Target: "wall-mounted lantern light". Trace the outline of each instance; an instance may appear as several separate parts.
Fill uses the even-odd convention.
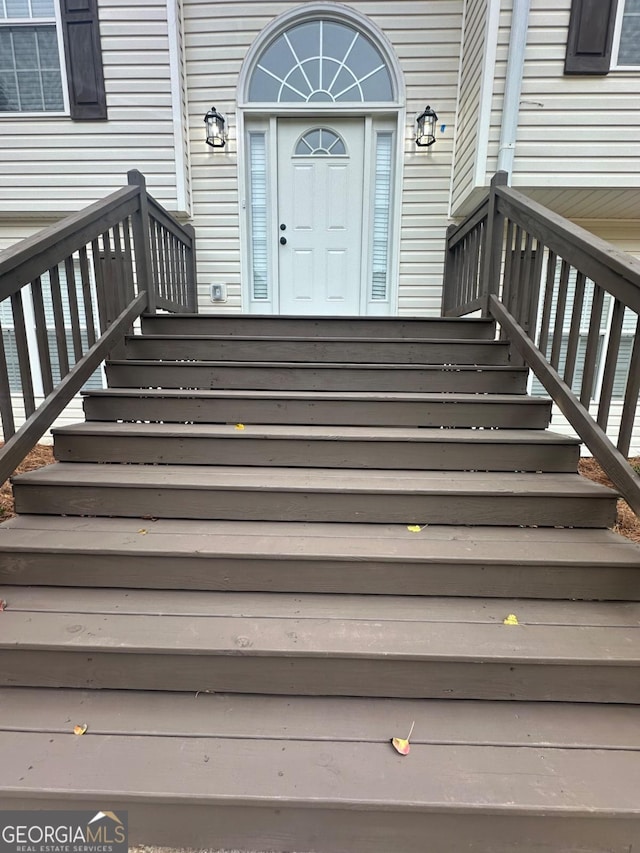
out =
[[[436,140],[435,134],[436,124],[438,118],[436,113],[432,110],[430,106],[427,106],[423,113],[417,117],[417,124],[416,145],[420,147],[427,147],[432,145]]]
[[[227,138],[227,134],[225,126],[225,119],[213,106],[207,113],[204,118],[206,129],[206,143],[216,149],[220,149],[225,146]]]

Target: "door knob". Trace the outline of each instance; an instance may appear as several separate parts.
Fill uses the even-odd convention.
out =
[[[281,245],[286,245],[287,241],[287,239],[283,236],[281,236],[279,241]]]
[[[283,223],[281,224],[280,225],[280,229],[281,231],[285,231],[287,226],[285,226],[287,225]]]

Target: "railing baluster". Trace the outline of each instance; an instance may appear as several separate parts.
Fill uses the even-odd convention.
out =
[[[508,304],[511,298],[513,258],[513,221],[508,219],[507,223],[505,243],[505,255],[503,281],[503,285],[501,297],[504,304]]]
[[[100,332],[104,333],[108,326],[107,313],[107,298],[106,294],[103,270],[103,266],[101,262],[101,250],[98,239],[92,240],[92,251],[93,267],[95,278]]]
[[[529,291],[529,297],[528,334],[531,339],[535,341],[537,329],[543,260],[544,248],[540,241],[536,240],[533,250],[533,259]]]
[[[58,266],[54,266],[49,271],[49,277],[52,301],[58,360],[58,364],[60,372],[60,377],[64,377],[69,371],[69,364],[65,324],[60,282],[59,270]]]
[[[88,260],[87,247],[84,246],[79,249],[79,256],[84,313],[86,324],[87,345],[90,349],[96,342],[96,336],[91,283]]]
[[[549,329],[551,314],[553,297],[557,267],[557,255],[553,252],[549,250],[547,261],[547,270],[540,333],[538,347],[547,358],[548,354]]]
[[[567,347],[564,375],[564,380],[571,388],[573,381],[580,335],[582,313],[584,302],[586,277],[583,273],[577,272],[574,301],[572,310],[570,332]]]
[[[135,297],[135,291],[134,274],[132,250],[132,241],[129,220],[128,218],[122,222],[123,230],[124,258],[125,282],[125,305],[129,304]]]
[[[80,328],[76,285],[75,268],[73,257],[71,255],[65,259],[65,273],[68,299],[70,311],[70,315],[74,353],[76,363],[82,358],[83,352],[83,348]]]
[[[152,279],[156,293],[161,296],[160,285],[160,260],[159,253],[158,232],[159,226],[157,222],[151,218],[150,223],[151,262]]]
[[[522,259],[520,273],[520,286],[517,290],[518,294],[517,318],[521,326],[528,332],[528,319],[531,295],[533,259],[532,252],[533,239],[530,232],[526,232],[525,237],[525,244],[522,253]]]
[[[4,341],[4,333],[0,324],[0,414],[2,421],[3,438],[5,443],[16,433],[9,378]]]
[[[44,307],[41,278],[37,277],[31,284],[31,289],[34,312],[35,330],[39,356],[40,370],[42,379],[43,389],[45,396],[51,393],[54,387],[46,318]]]
[[[35,410],[35,398],[32,378],[28,343],[21,289],[10,296],[14,323],[14,331],[18,362],[25,413],[28,418]]]
[[[628,456],[636,415],[640,390],[640,316],[637,321],[629,370],[626,387],[617,447],[624,456]]]
[[[167,300],[170,298],[169,295],[167,275],[167,254],[166,231],[160,228],[159,231],[159,247],[160,255],[159,259],[160,263],[160,279],[159,292],[162,298]]]
[[[567,261],[563,259],[561,265],[561,271],[557,297],[556,310],[552,338],[552,346],[550,362],[553,367],[557,370],[559,365],[561,348],[564,329],[564,325],[570,266]]]
[[[126,281],[124,255],[121,238],[120,227],[118,224],[112,230],[115,264],[114,262],[115,274],[115,279],[114,296],[116,301],[115,308],[116,317],[126,306]]]
[[[618,362],[621,339],[625,310],[624,304],[619,300],[615,300],[613,309],[603,376],[598,409],[597,422],[606,432],[609,419],[610,408]]]
[[[102,235],[102,242],[103,250],[101,258],[102,262],[104,291],[107,322],[109,325],[114,320],[117,315],[117,299],[116,295],[117,285],[117,271],[115,268],[111,244],[111,233],[108,231]]]
[[[512,286],[510,292],[510,302],[508,309],[514,316],[518,311],[520,297],[521,283],[522,251],[522,243],[523,229],[518,225],[516,225],[515,234],[515,240],[513,261],[512,274]]]
[[[595,284],[594,289],[589,329],[588,333],[580,401],[587,409],[593,396],[595,374],[600,341],[600,335],[604,298],[604,291],[599,285]]]

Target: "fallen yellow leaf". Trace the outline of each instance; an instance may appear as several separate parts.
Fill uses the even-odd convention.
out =
[[[395,737],[391,739],[391,743],[394,749],[400,754],[405,756],[409,754],[410,750],[410,743],[409,743],[415,724],[413,720],[409,734],[406,738],[401,738]]]
[[[238,430],[245,430],[245,425],[241,423],[239,423],[235,425],[235,429]]]
[[[148,533],[147,529],[142,528],[138,530],[138,533],[141,535],[145,535]]]
[[[502,621],[506,625],[519,625],[518,617],[514,614],[510,614]]]
[[[422,529],[428,525],[419,526],[421,525],[408,525],[407,528],[408,531],[415,533],[421,532]]]
[[[80,735],[84,735],[88,729],[88,725],[85,723],[81,724],[79,724],[75,725],[73,730],[74,734],[80,736]]]

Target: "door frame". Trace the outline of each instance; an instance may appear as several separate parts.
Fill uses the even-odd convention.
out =
[[[277,122],[279,118],[298,118],[320,123],[344,117],[362,118],[365,123],[365,134],[363,171],[366,177],[363,188],[363,209],[370,212],[368,222],[364,223],[362,244],[361,315],[394,315],[398,313],[398,289],[400,266],[400,232],[403,180],[404,152],[410,132],[406,127],[406,112],[403,74],[391,43],[382,31],[363,15],[345,6],[328,2],[310,2],[288,11],[274,19],[256,38],[244,61],[238,84],[238,103],[236,111],[239,211],[241,294],[243,313],[276,314],[279,300],[277,254],[271,241],[267,242],[268,274],[272,287],[271,300],[252,299],[252,271],[248,158],[248,135],[250,131],[263,131],[266,135],[267,189],[267,234],[277,234]],[[371,39],[385,57],[394,82],[396,101],[388,103],[358,102],[329,103],[325,107],[321,102],[262,104],[247,101],[245,94],[254,65],[265,46],[281,32],[296,23],[320,18],[340,21],[355,27]],[[389,230],[388,287],[386,300],[369,301],[367,285],[371,280],[371,249],[373,218],[371,207],[374,162],[372,158],[374,135],[378,128],[394,132],[395,152],[393,158],[391,223]]]
[[[404,114],[382,111],[342,110],[328,109],[308,111],[298,109],[284,110],[267,117],[259,110],[245,111],[239,114],[238,137],[244,144],[238,144],[242,302],[242,312],[258,314],[279,314],[279,282],[278,253],[270,240],[267,245],[268,259],[268,274],[272,289],[269,300],[253,300],[251,275],[252,267],[252,254],[250,220],[250,187],[248,171],[248,134],[252,131],[265,132],[267,164],[267,233],[277,240],[278,206],[277,190],[278,178],[277,128],[279,118],[300,118],[306,121],[330,124],[332,119],[355,117],[364,120],[363,187],[363,230],[361,248],[360,315],[365,316],[397,315],[400,254],[400,228],[402,189],[403,140]],[[373,159],[374,134],[378,131],[394,133],[391,216],[389,232],[388,287],[386,300],[369,300],[372,259],[373,210],[371,201],[375,163]]]

